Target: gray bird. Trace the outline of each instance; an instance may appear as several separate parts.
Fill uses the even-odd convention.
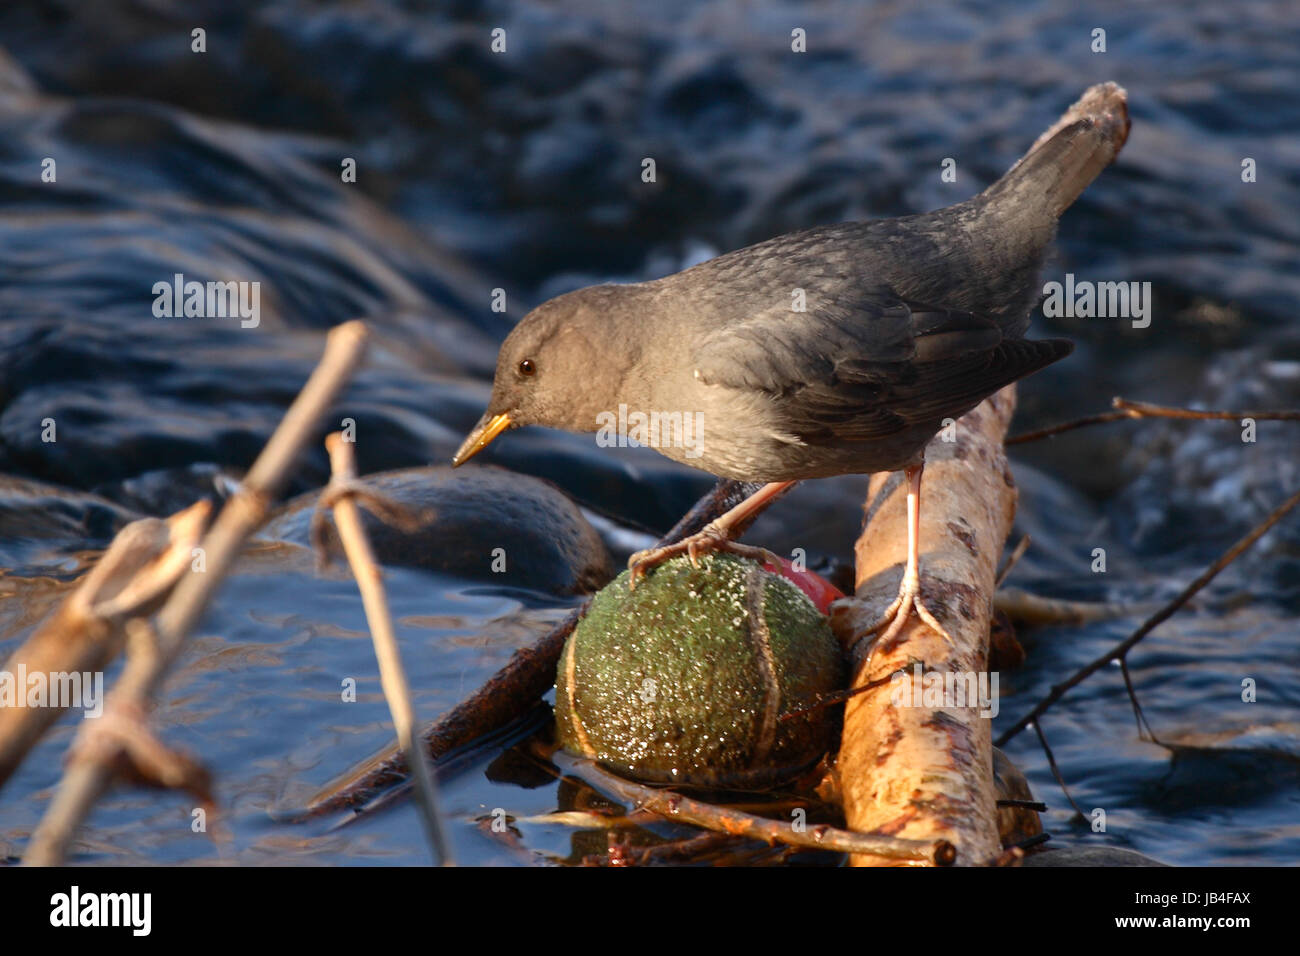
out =
[[[902,470],[908,479],[908,556],[898,596],[877,626],[894,635],[912,610],[943,633],[919,599],[917,534],[924,447],[948,419],[957,419],[995,391],[1069,354],[1069,341],[1024,339],[1038,294],[1041,269],[1061,214],[1120,151],[1129,129],[1125,92],[1113,83],[1092,87],[1002,178],[974,198],[931,213],[886,220],[842,223],[786,234],[727,254],[653,282],[588,287],[547,301],[524,317],[501,346],[489,408],[452,459],[461,465],[506,429],[533,424],[587,432],[641,425],[631,436],[669,457],[718,476],[766,485],[699,533],[677,544],[632,555],[633,579],[674,554],[726,550],[771,560],[767,552],[733,542],[732,527],[758,512],[800,479]]]

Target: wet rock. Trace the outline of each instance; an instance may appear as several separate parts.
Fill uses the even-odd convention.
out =
[[[819,695],[841,689],[844,669],[837,644],[825,619],[794,584],[747,561],[720,554],[701,559],[697,569],[684,557],[666,562],[629,590],[627,572],[598,594],[565,646],[556,683],[556,717],[561,743],[571,752],[592,757],[622,774],[647,781],[711,787],[760,788],[788,779],[817,760],[833,744],[838,709],[821,707],[785,721],[780,717],[813,705]]]
[[[74,542],[80,547],[91,547],[109,542],[121,527],[141,515],[95,495],[69,491],[56,486],[12,476],[0,475],[0,540],[8,547],[25,541],[46,543]],[[0,560],[7,560],[6,555],[0,554]]]
[[[600,538],[573,503],[549,483],[494,467],[472,466],[460,469],[441,467],[407,469],[363,476],[366,487],[428,519],[413,533],[390,527],[367,512],[363,520],[380,563],[414,567],[555,594],[585,593],[596,589],[612,577],[611,560]],[[308,545],[310,520],[319,494],[314,492],[290,501],[264,530],[267,537]],[[333,553],[342,554],[332,522],[328,527],[327,542]]]
[[[1041,850],[1027,855],[1021,865],[1028,867],[1165,867],[1169,865],[1132,850],[1115,847],[1058,847]]]
[[[1021,843],[1044,832],[1038,811],[1022,807],[999,806],[997,813],[1000,839],[1004,847]],[[995,747],[993,751],[993,768],[996,798],[1000,800],[1034,801],[1033,795],[1027,779],[1019,769],[1000,749]]]
[[[1300,786],[1300,723],[1283,721],[1243,721],[1238,725],[1211,729],[1206,727],[1161,733],[1159,743],[1170,752],[1169,770],[1158,779],[1145,785],[1141,792],[1143,802],[1164,812],[1250,805],[1275,799],[1280,794]]]

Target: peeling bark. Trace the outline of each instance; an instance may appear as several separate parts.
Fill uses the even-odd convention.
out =
[[[1002,445],[1015,405],[1015,386],[1008,386],[957,421],[955,441],[945,443],[939,435],[928,446],[921,494],[920,565],[922,600],[949,633],[952,643],[914,616],[889,647],[874,647],[865,632],[896,594],[906,554],[906,488],[900,474],[878,474],[872,477],[866,508],[868,523],[856,546],[856,594],[834,608],[835,632],[852,651],[853,688],[880,682],[847,701],[838,770],[847,822],[852,830],[880,832],[915,840],[948,839],[957,849],[959,866],[991,862],[1001,851],[993,774],[991,718],[980,715],[981,705],[915,706],[910,684],[891,682],[891,674],[947,674],[980,674],[986,671],[997,564],[1015,515],[1016,491]],[[899,865],[897,860],[855,854],[853,865]]]

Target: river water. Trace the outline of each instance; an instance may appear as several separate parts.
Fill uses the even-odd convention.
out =
[[[965,198],[992,182],[1088,84],[1113,79],[1128,88],[1134,131],[1120,158],[1066,215],[1047,278],[1150,283],[1153,321],[1036,316],[1035,334],[1073,337],[1077,352],[1022,385],[1018,430],[1103,410],[1112,396],[1209,408],[1300,408],[1300,219],[1300,17],[1294,3],[829,2],[354,2],[199,0],[183,3],[5,3],[0,18],[0,657],[26,637],[124,522],[228,493],[306,379],[330,326],[360,316],[377,334],[370,358],[332,417],[355,419],[361,472],[443,465],[485,404],[497,344],[514,320],[544,298],[591,282],[648,279],[780,232],[833,221],[924,211]],[[1174,751],[1137,738],[1118,669],[1093,677],[1048,714],[1043,725],[1078,805],[1107,810],[1104,834],[1075,822],[1031,734],[1011,744],[1060,842],[1125,846],[1174,864],[1294,863],[1300,856],[1300,515],[1292,515],[1129,657],[1146,715]],[[200,756],[214,774],[227,819],[224,843],[193,832],[181,797],[123,790],[98,805],[77,859],[85,862],[426,863],[415,811],[404,805],[339,831],[275,823],[268,809],[293,803],[391,738],[361,605],[346,574],[316,574],[306,551],[288,535],[261,539],[222,591],[158,712],[167,740]],[[1009,583],[1054,597],[1149,604],[1167,599],[1300,485],[1299,425],[1262,421],[1251,443],[1236,422],[1149,422],[1106,425],[1015,450],[1019,529],[1035,542]],[[470,561],[403,561],[386,579],[420,716],[429,719],[458,700],[575,603],[578,577],[487,579]],[[503,438],[482,460],[552,482],[580,506],[605,540],[580,558],[602,569],[671,524],[711,482],[644,449],[596,449],[590,438],[532,429]],[[473,821],[500,807],[519,820],[555,810],[557,792],[486,754],[447,781],[453,838],[462,861],[502,864],[571,857],[583,838],[553,822],[519,823],[520,846],[506,847]],[[852,477],[807,485],[754,528],[751,539],[776,548],[805,547],[816,566],[849,560],[864,482]],[[1022,633],[1028,664],[1002,676],[1001,725],[1017,718],[1052,685],[1136,628],[1137,617]],[[16,855],[49,800],[76,719],[61,722],[0,795],[0,858]],[[259,283],[259,320],[157,316],[155,286],[174,278]],[[294,494],[321,486],[328,466],[317,448],[294,477]],[[354,677],[357,702],[340,703],[340,682]],[[656,159],[657,183],[641,182],[642,158]],[[807,53],[790,52],[793,28],[806,30]],[[492,29],[505,29],[506,52],[492,52]],[[957,161],[955,183],[938,175],[946,157]],[[535,558],[554,536],[535,527]]]

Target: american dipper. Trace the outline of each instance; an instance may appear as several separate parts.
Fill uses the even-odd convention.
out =
[[[766,551],[734,543],[732,527],[757,513],[800,479],[902,469],[908,480],[908,555],[898,596],[875,628],[892,637],[912,610],[943,634],[919,598],[917,535],[924,447],[948,419],[957,419],[995,391],[1069,354],[1069,341],[1023,339],[1039,292],[1039,274],[1060,215],[1116,156],[1129,132],[1125,92],[1112,82],[1090,88],[1001,179],[972,199],[929,213],[886,220],[843,223],[790,233],[732,252],[653,282],[588,287],[547,301],[524,317],[501,346],[489,408],[453,458],[454,466],[465,462],[506,429],[535,424],[593,433],[617,421],[641,427],[631,435],[664,455],[719,476],[766,485],[699,533],[671,546],[632,555],[633,579],[672,555],[721,550],[770,559]]]

